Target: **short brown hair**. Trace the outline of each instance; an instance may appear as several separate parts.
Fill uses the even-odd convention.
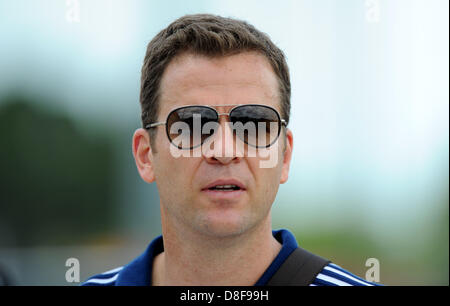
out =
[[[244,21],[207,14],[185,15],[176,20],[156,35],[148,44],[141,75],[140,103],[142,112],[141,117],[143,127],[157,121],[159,109],[159,87],[165,69],[173,58],[183,52],[190,52],[201,55],[213,57],[231,55],[249,51],[259,52],[267,58],[279,80],[280,92],[280,106],[282,118],[289,122],[290,108],[290,80],[288,67],[283,53],[270,39],[267,35],[259,31],[251,25]],[[150,129],[150,137],[155,136]]]

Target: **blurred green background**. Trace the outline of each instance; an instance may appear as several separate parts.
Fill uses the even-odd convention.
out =
[[[156,187],[143,182],[136,171],[131,151],[131,136],[140,123],[139,90],[140,71],[146,46],[154,35],[176,18],[189,13],[212,13],[246,20],[268,34],[286,54],[292,77],[292,110],[290,126],[294,135],[294,154],[289,181],[281,186],[273,208],[273,228],[289,228],[302,246],[365,278],[367,258],[377,258],[380,263],[380,282],[389,285],[448,285],[449,215],[449,119],[449,15],[448,0],[383,0],[201,1],[40,0],[0,1],[0,284],[27,285],[78,285],[66,282],[66,259],[74,257],[80,261],[81,281],[92,275],[123,265],[141,253],[152,239],[160,233],[159,200]]]

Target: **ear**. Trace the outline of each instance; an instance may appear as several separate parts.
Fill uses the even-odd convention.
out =
[[[286,128],[286,146],[285,150],[283,154],[283,161],[280,180],[280,183],[283,184],[288,180],[289,170],[291,160],[292,156],[293,146],[293,135],[291,130]]]
[[[153,153],[151,149],[150,142],[150,137],[145,129],[140,128],[135,131],[133,137],[132,144],[132,148],[133,154],[138,171],[141,177],[145,182],[150,183],[155,182],[155,177],[153,165]]]

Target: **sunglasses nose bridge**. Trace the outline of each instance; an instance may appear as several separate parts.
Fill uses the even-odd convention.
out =
[[[217,133],[217,129],[214,136],[215,137],[223,138],[228,139],[233,139],[229,137],[227,137],[234,134],[231,123],[229,125],[230,121],[229,116],[230,116],[230,112],[220,112],[216,110],[217,116],[218,129],[221,131]],[[223,141],[224,139],[219,139],[219,141]],[[226,117],[228,117],[228,121],[227,119]],[[223,119],[220,118],[225,118]]]
[[[218,122],[222,131],[223,132],[229,129],[231,129],[231,125],[230,127],[227,123],[229,123],[229,113],[219,113],[218,111]],[[227,119],[228,116],[228,121]],[[224,119],[221,119],[222,118]]]
[[[229,121],[230,121],[229,114],[230,113],[221,113],[217,112],[218,116],[218,120],[219,124],[222,124],[222,122],[226,122],[225,123]],[[227,119],[228,116],[228,121]],[[223,118],[225,119],[220,119]]]
[[[207,147],[206,151],[210,152],[205,155],[213,157],[218,160],[224,163],[229,161],[233,158],[239,156],[243,156],[244,152],[241,152],[240,147],[236,145],[236,141],[234,132],[232,126],[229,121],[225,120],[221,120],[219,115],[219,125],[211,140],[214,144],[212,149],[210,143]],[[220,115],[229,115],[227,113]]]

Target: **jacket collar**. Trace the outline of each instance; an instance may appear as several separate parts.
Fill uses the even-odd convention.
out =
[[[163,238],[161,234],[153,240],[142,254],[128,264],[121,270],[115,283],[116,286],[147,286],[151,285],[153,260],[156,256],[164,250],[163,243]],[[277,270],[294,249],[298,247],[296,240],[292,233],[285,229],[281,229],[272,231],[273,236],[282,244],[282,248],[275,259],[255,285],[264,285]]]

